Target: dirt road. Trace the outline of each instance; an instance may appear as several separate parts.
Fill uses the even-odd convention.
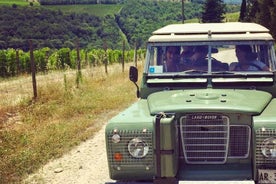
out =
[[[25,183],[31,184],[37,183],[41,184],[45,183],[58,184],[64,183],[69,184],[103,184],[106,182],[113,182],[109,178],[107,166],[106,153],[105,147],[104,132],[105,124],[101,129],[95,136],[79,145],[67,154],[62,157],[62,158],[54,160],[50,162],[39,170],[38,172],[29,176],[24,182]]]

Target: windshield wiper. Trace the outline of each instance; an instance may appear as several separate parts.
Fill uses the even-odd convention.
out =
[[[198,70],[190,69],[192,70],[188,70],[180,72],[174,74],[173,76],[174,80],[175,78],[184,77],[189,77],[187,78],[194,76],[192,77],[198,76],[198,77],[202,75],[202,74],[206,74],[209,72],[202,70]]]
[[[178,73],[180,74],[204,74],[208,72],[204,70],[200,70],[190,69],[192,70],[188,70],[180,72]]]
[[[180,78],[185,77],[197,76],[201,76],[202,74],[206,74],[207,72],[208,71],[198,70],[187,70],[185,71],[179,72],[174,74],[173,76],[174,80],[175,78],[179,78],[180,76]]]
[[[228,74],[226,75],[231,74],[233,75],[237,73],[234,72],[228,71],[214,71],[216,72],[212,72],[212,74]]]

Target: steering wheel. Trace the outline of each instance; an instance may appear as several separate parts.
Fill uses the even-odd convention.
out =
[[[259,66],[253,63],[249,63],[246,65],[251,66],[255,68],[259,70],[257,71],[263,71],[263,69]]]
[[[234,68],[234,70],[243,71],[251,71],[247,69],[251,66],[257,69],[257,71],[263,71],[263,69],[259,66],[253,63],[249,63],[243,64],[237,63]],[[243,67],[243,66],[247,66],[245,70]]]

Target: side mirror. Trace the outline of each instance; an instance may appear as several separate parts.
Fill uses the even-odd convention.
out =
[[[141,97],[140,96],[139,88],[136,82],[138,81],[138,69],[136,67],[132,66],[130,66],[129,75],[130,82],[131,80],[135,85],[137,89],[137,98]]]
[[[138,69],[136,67],[132,66],[130,66],[129,75],[130,82],[131,81],[135,83],[138,81]]]

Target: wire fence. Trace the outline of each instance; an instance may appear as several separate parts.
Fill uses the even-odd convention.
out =
[[[12,106],[16,105],[21,102],[25,99],[32,99],[34,95],[33,90],[33,86],[32,77],[29,73],[18,77],[7,79],[0,81],[0,108],[6,106]],[[77,69],[68,69],[61,71],[51,71],[46,74],[42,73],[38,73],[36,76],[36,81],[38,90],[44,87],[49,85],[56,84],[60,86],[60,87],[64,87],[64,78],[66,75],[66,80],[71,81],[75,81],[77,76]],[[122,72],[122,64],[118,63],[111,64],[113,65],[108,65],[108,74],[105,73],[105,66],[103,65],[98,66],[94,67],[93,66],[87,67],[81,70],[82,77],[88,79],[95,80],[111,76],[115,73]],[[133,61],[132,63],[126,63],[125,67],[128,68],[132,65],[134,65]],[[142,60],[138,62],[142,65]]]

